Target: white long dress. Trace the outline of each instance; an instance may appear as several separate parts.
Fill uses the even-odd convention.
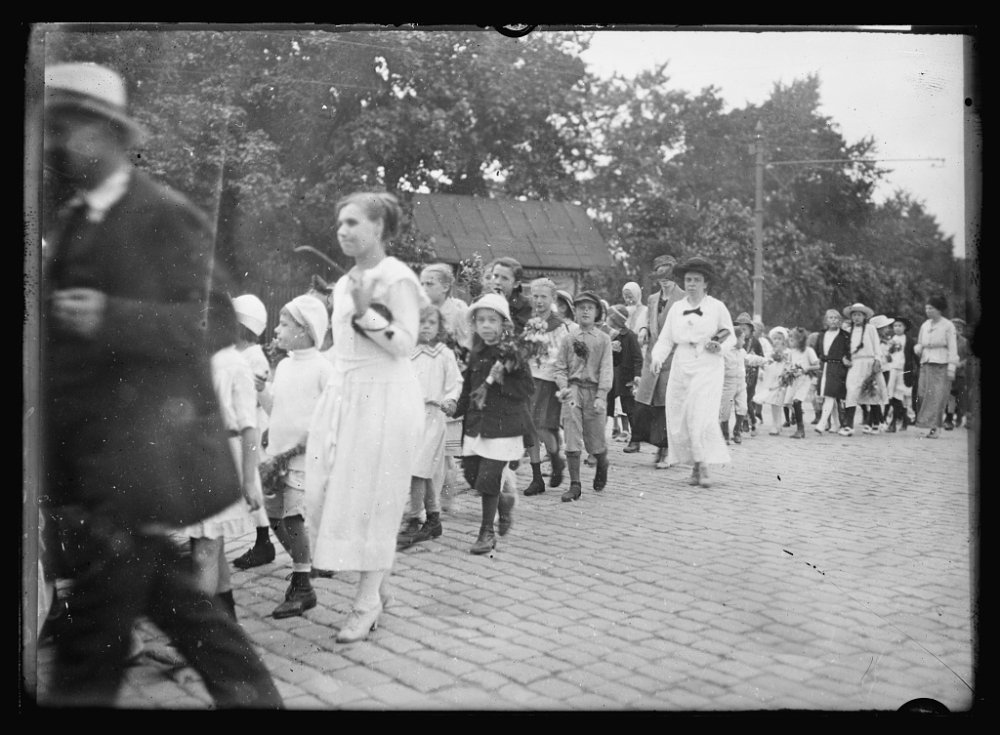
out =
[[[313,414],[306,450],[306,508],[314,565],[322,569],[368,571],[390,569],[394,559],[397,533],[410,489],[410,483],[424,429],[424,408],[422,394],[410,357],[417,340],[420,307],[428,303],[413,271],[399,260],[388,256],[371,270],[351,272],[374,284],[373,301],[389,307],[394,319],[383,334],[393,334],[384,347],[353,329],[354,303],[350,294],[350,276],[341,277],[333,290],[334,371]]]
[[[673,350],[673,357],[666,394],[665,408],[668,440],[668,464],[691,464],[695,462],[723,464],[732,461],[718,421],[725,371],[723,351],[733,348],[736,343],[734,327],[729,311],[721,301],[706,295],[698,305],[702,315],[682,313],[695,308],[686,297],[671,306],[651,354],[651,360],[663,362]],[[721,343],[721,351],[714,353],[708,352],[704,345],[722,329],[727,329],[729,334]]]

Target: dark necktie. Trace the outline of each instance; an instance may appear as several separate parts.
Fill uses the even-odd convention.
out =
[[[696,308],[683,311],[683,315],[687,315],[693,313],[698,315],[699,316],[703,316],[702,312],[699,307]]]
[[[55,226],[45,239],[44,258],[50,270],[55,268],[55,262],[63,256],[69,240],[84,226],[89,209],[85,200],[80,196],[70,201],[60,212]]]

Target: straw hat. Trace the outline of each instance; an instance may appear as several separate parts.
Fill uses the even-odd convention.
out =
[[[738,325],[743,324],[753,327],[754,323],[751,316],[746,312],[740,312],[734,321],[734,325]]]
[[[871,318],[869,323],[877,330],[891,325],[894,320],[886,315],[879,314]]]
[[[867,319],[871,319],[874,314],[873,310],[862,303],[858,302],[844,308],[843,313],[844,317],[850,318],[852,313],[857,312],[864,313]]]
[[[45,109],[50,110],[66,108],[86,111],[101,116],[118,124],[136,136],[145,135],[145,129],[128,114],[125,82],[122,76],[109,68],[91,62],[56,64],[45,68]]]

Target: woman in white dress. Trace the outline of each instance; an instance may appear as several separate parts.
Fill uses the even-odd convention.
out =
[[[683,283],[686,297],[671,306],[650,355],[650,370],[656,375],[669,356],[673,354],[670,376],[667,386],[665,408],[668,439],[668,464],[692,464],[693,470],[689,483],[706,487],[710,485],[707,463],[725,464],[731,461],[718,421],[724,378],[724,363],[723,350],[731,349],[737,344],[731,316],[724,303],[707,294],[707,287],[716,278],[713,266],[705,258],[694,257],[673,268],[675,278]]]
[[[401,261],[386,255],[386,243],[397,233],[401,215],[397,200],[391,194],[358,192],[337,202],[338,239],[343,252],[353,258],[356,265],[336,283],[333,295],[334,372],[314,413],[306,450],[306,506],[315,567],[360,572],[358,588],[350,614],[336,637],[339,643],[364,639],[375,627],[387,601],[384,584],[394,561],[397,536],[424,427],[424,408],[421,389],[409,357],[417,342],[420,309],[429,303],[414,272]]]

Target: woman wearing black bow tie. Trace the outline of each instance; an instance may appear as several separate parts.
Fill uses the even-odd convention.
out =
[[[651,370],[657,373],[669,355],[673,354],[671,374],[666,393],[666,418],[668,438],[668,462],[694,465],[689,483],[709,487],[707,463],[729,463],[731,458],[724,441],[718,419],[724,376],[723,350],[732,349],[736,342],[731,315],[723,303],[706,293],[708,285],[715,279],[715,270],[705,258],[694,257],[674,269],[675,280],[683,283],[687,297],[671,306],[651,354]]]

